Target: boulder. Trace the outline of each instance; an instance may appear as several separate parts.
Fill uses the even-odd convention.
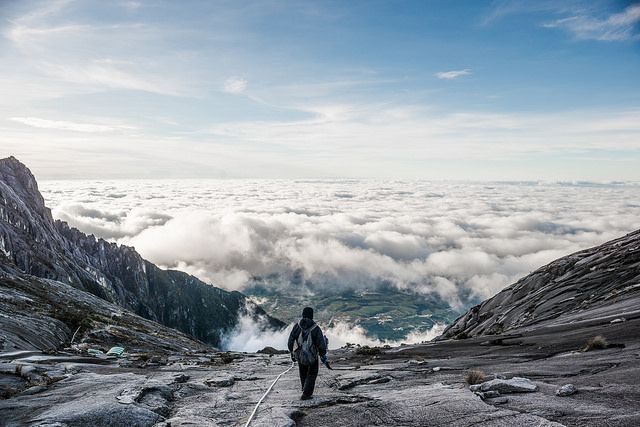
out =
[[[287,350],[282,350],[274,349],[276,348],[269,346],[267,346],[262,349],[257,351],[257,353],[264,354],[274,355],[275,354],[287,354],[290,352]]]
[[[190,376],[189,375],[181,374],[176,374],[173,379],[175,383],[186,383],[190,378]]]
[[[500,396],[500,394],[498,391],[490,390],[490,391],[483,392],[485,400],[487,398],[495,398]]]
[[[481,400],[496,398],[500,396],[500,393],[496,391],[489,391],[485,392],[477,391],[473,393],[483,399]]]
[[[371,385],[386,383],[392,380],[391,379],[390,377],[383,377],[381,378],[375,379],[368,382],[367,384],[373,384]]]
[[[509,402],[509,399],[506,397],[497,397],[499,398],[492,399],[491,404],[498,405],[505,404]]]
[[[220,377],[216,378],[210,378],[205,380],[203,383],[209,387],[228,387],[232,386],[235,382],[235,378],[233,377]]]
[[[496,391],[502,394],[510,393],[531,392],[537,391],[537,387],[533,382],[526,378],[518,377],[514,377],[510,379],[496,379],[482,383],[479,389],[483,392],[492,391]]]
[[[577,388],[572,384],[566,384],[562,386],[555,392],[556,395],[561,397],[568,396],[575,394],[577,392]]]

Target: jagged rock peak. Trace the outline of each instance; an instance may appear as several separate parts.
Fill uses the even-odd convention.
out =
[[[53,279],[87,292],[147,319],[181,331],[215,346],[220,345],[224,333],[233,330],[242,315],[247,314],[264,317],[275,328],[286,326],[280,321],[270,317],[259,307],[249,307],[245,296],[237,292],[229,292],[212,286],[180,271],[164,270],[145,260],[132,248],[122,246],[89,236],[61,221],[52,219],[51,211],[45,205],[34,178],[27,167],[14,158],[0,159],[0,270],[13,272],[17,269],[24,273],[45,279]]]
[[[28,167],[13,156],[0,159],[0,181],[5,183],[25,202],[30,204],[40,211],[45,210],[44,199],[39,191],[36,179]]]

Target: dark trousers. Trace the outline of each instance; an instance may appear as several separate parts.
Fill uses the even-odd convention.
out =
[[[303,392],[303,395],[308,396],[312,396],[315,386],[315,384],[319,369],[319,363],[317,359],[312,365],[306,366],[302,365],[298,362],[299,369],[300,379]]]

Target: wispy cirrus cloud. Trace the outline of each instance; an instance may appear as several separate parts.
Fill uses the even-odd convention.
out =
[[[558,28],[566,30],[573,34],[576,38],[585,40],[590,39],[604,41],[622,41],[632,39],[640,39],[640,34],[636,31],[636,26],[640,21],[640,5],[633,5],[626,8],[623,12],[612,14],[603,18],[599,18],[583,14],[579,14],[556,20],[542,25],[547,28]]]
[[[538,14],[545,13],[555,15],[556,19],[544,21],[541,27],[548,28],[556,28],[564,30],[570,33],[579,40],[622,41],[640,38],[637,27],[640,20],[640,4],[633,4],[620,11],[612,11],[608,2],[586,2],[582,0],[569,0],[561,2],[549,0],[541,0],[533,2],[525,2],[514,0],[503,0],[497,3],[482,20],[483,25],[490,25],[511,15]]]
[[[13,42],[20,45],[24,45],[49,39],[50,37],[61,36],[71,36],[79,34],[90,29],[92,27],[85,25],[67,25],[46,27],[42,26],[37,27],[18,24],[9,29],[5,34],[6,37]]]
[[[545,13],[554,13],[564,15],[585,9],[583,0],[568,0],[561,2],[553,0],[521,1],[519,0],[497,0],[481,20],[481,23],[486,26],[491,25],[510,16],[526,14]]]
[[[471,74],[471,70],[469,69],[464,69],[462,70],[454,70],[437,72],[435,75],[437,78],[447,80],[451,80],[459,78]]]
[[[490,23],[512,16],[515,26],[524,23],[522,37],[494,37],[482,56],[468,54],[482,47],[489,32],[503,29],[467,25],[480,19],[477,8],[464,9],[462,22],[443,14],[435,27],[416,32],[379,34],[376,20],[367,20],[347,2],[312,7],[324,16],[270,2],[256,4],[242,0],[227,4],[189,2],[189,8],[171,2],[149,3],[143,0],[109,2],[24,0],[3,6],[0,93],[0,153],[22,156],[48,177],[132,177],[139,173],[182,176],[342,177],[353,176],[480,178],[483,172],[511,180],[542,174],[559,178],[628,178],[638,174],[616,164],[639,159],[637,90],[628,53],[635,47],[628,43],[603,55],[598,44],[579,47],[581,55],[571,55],[571,45],[548,43],[565,39],[569,26],[576,27],[581,19],[593,26],[625,27],[636,21],[636,10],[611,2],[563,1],[492,1]],[[441,57],[441,43],[423,44],[424,39],[439,41],[444,27],[456,31],[445,57],[467,58],[468,63],[451,63]],[[592,168],[576,159],[575,153],[611,158],[608,168]],[[438,13],[415,2],[407,6],[415,12],[389,23],[391,29],[401,28],[408,16]],[[381,42],[397,55],[375,55],[365,59],[366,47]],[[136,132],[110,130],[113,124],[134,124]],[[363,18],[363,26],[345,27],[343,19]],[[425,49],[419,58],[407,49],[420,43]],[[70,152],[83,160],[66,168]],[[153,155],[155,170],[140,167]],[[460,83],[474,82],[473,91],[462,91]],[[502,61],[506,51],[514,53],[507,68]],[[608,32],[607,38],[622,38],[625,33]],[[544,22],[559,26],[555,31],[541,27]],[[554,54],[535,56],[549,47]],[[92,163],[99,157],[100,176]],[[378,7],[372,7],[372,13],[386,13]],[[508,162],[497,168],[490,161]],[[547,70],[558,78],[545,79]],[[579,74],[587,66],[595,72]]]
[[[73,65],[48,63],[40,65],[43,72],[60,80],[72,83],[78,87],[83,87],[88,90],[97,91],[108,89],[119,89],[140,91],[163,95],[178,96],[183,94],[182,87],[175,85],[172,81],[154,76],[148,76],[135,71],[131,71],[124,69],[127,65],[107,60],[96,60],[88,63]],[[136,68],[133,64],[128,68]]]
[[[223,88],[224,92],[232,94],[240,94],[244,93],[247,88],[248,84],[248,80],[241,77],[234,77],[236,76],[228,78],[224,83]]]
[[[80,123],[68,121],[54,120],[45,119],[34,117],[12,117],[8,119],[31,127],[46,129],[50,129],[70,131],[92,133],[101,133],[135,129],[135,127],[123,125],[112,125],[89,123]]]
[[[343,150],[358,144],[368,147],[368,157],[390,146],[396,146],[394,155],[409,154],[421,158],[426,155],[441,158],[485,158],[499,152],[503,155],[509,156],[535,152],[554,152],[564,149],[605,149],[622,148],[635,149],[639,147],[636,136],[640,129],[639,121],[640,112],[636,110],[611,112],[593,111],[572,111],[550,114],[526,114],[473,111],[450,113],[439,113],[415,106],[363,105],[338,104],[303,107],[310,117],[304,119],[287,121],[243,121],[219,123],[208,128],[205,132],[237,142],[247,142],[292,148],[313,147],[317,149]],[[552,139],[558,140],[555,144],[547,144]],[[404,141],[401,148],[396,141]],[[428,146],[428,153],[423,149]]]
[[[180,52],[154,51],[154,47],[162,43],[165,34],[158,26],[133,20],[122,21],[86,22],[77,13],[78,4],[71,1],[56,1],[38,7],[28,13],[11,18],[1,35],[10,42],[8,46],[21,56],[16,65],[22,65],[26,73],[13,79],[28,82],[38,81],[46,82],[51,90],[45,90],[44,93],[54,92],[59,95],[83,93],[96,93],[111,90],[126,90],[173,96],[193,95],[180,62]],[[127,3],[122,3],[123,7],[130,9]]]

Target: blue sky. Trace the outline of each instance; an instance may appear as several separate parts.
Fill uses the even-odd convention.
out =
[[[506,180],[640,180],[640,3],[600,1],[496,1],[408,1],[316,2],[260,1],[197,2],[93,1],[2,2],[0,11],[0,156],[17,155],[41,178],[145,178],[180,177],[325,178],[358,177],[366,178]]]

